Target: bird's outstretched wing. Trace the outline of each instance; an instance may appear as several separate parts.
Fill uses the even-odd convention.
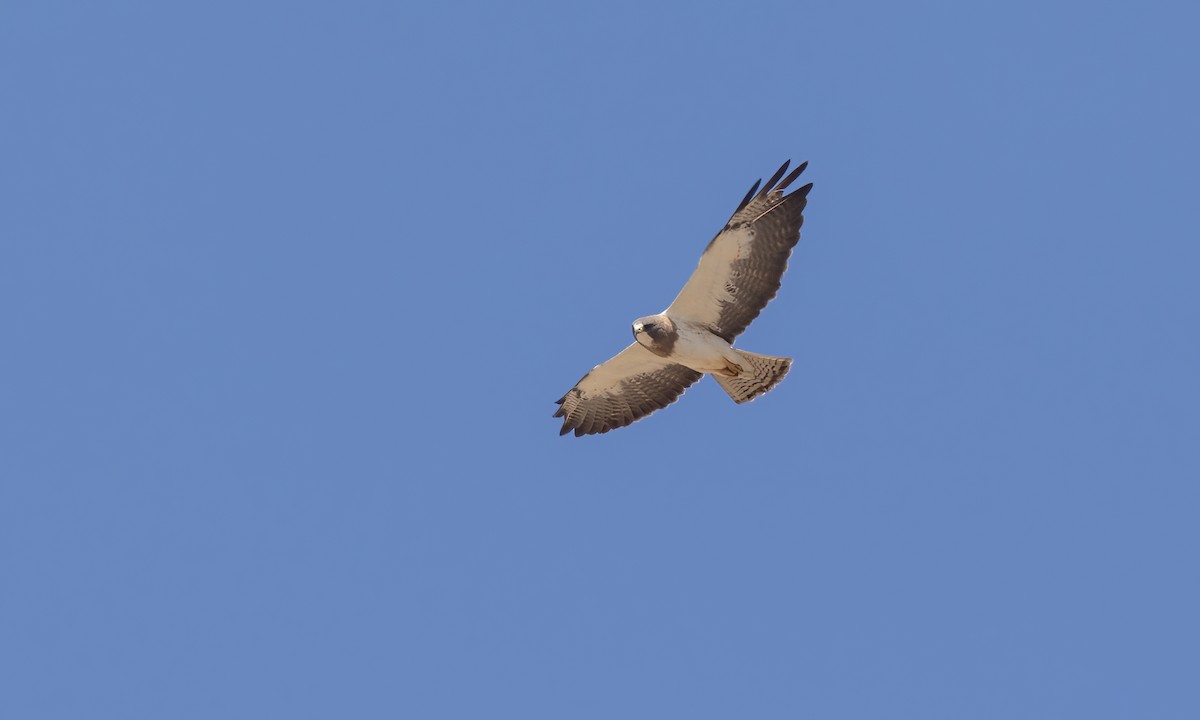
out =
[[[729,342],[746,329],[778,291],[792,248],[798,243],[810,183],[785,196],[784,192],[806,168],[807,163],[801,164],[784,177],[789,165],[788,160],[759,191],[761,181],[754,184],[729,221],[706,248],[695,271],[665,313],[671,317],[705,325],[714,333]]]
[[[560,436],[573,430],[576,436],[606,432],[629,424],[675,401],[687,388],[701,377],[701,373],[656,355],[635,342],[607,361],[595,367],[556,403],[561,406],[553,416],[564,418]]]

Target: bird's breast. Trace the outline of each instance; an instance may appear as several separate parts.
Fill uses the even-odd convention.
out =
[[[724,369],[726,365],[726,357],[732,353],[730,344],[704,327],[700,327],[676,321],[677,336],[673,349],[672,359],[699,372],[711,372]]]

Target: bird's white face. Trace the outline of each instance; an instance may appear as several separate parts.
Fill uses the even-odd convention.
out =
[[[652,340],[646,332],[644,324],[641,320],[633,322],[632,329],[635,341],[648,348],[650,347]]]
[[[639,344],[658,355],[665,357],[669,355],[674,344],[676,337],[674,326],[669,319],[661,315],[638,318],[633,324],[632,328],[635,340]]]

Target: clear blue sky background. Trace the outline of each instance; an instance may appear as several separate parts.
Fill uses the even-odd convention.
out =
[[[0,715],[6,718],[1200,718],[1200,239],[1196,236],[1199,12],[1190,3],[583,3],[15,2],[0,8],[0,561]],[[788,158],[811,161],[809,218],[780,295],[740,341],[748,349],[797,358],[787,382],[755,403],[737,407],[707,378],[666,411],[605,437],[559,438],[553,402],[587,370],[629,343],[632,318],[665,308],[749,185]]]

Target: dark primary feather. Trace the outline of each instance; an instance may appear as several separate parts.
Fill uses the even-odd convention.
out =
[[[787,169],[790,164],[791,159],[785,161],[762,189],[762,193],[757,193],[760,197],[773,190],[782,191],[787,189],[807,167],[807,161],[798,166],[776,187],[775,184]],[[762,182],[761,178],[754,183],[735,211],[734,216],[749,204],[756,194]]]
[[[754,184],[747,193],[736,209],[735,213],[745,207],[755,195],[761,184],[761,178],[754,183]]]
[[[775,187],[775,186],[786,171],[791,161],[790,159],[785,161],[772,177],[768,180],[763,189],[762,194],[765,194]]]

